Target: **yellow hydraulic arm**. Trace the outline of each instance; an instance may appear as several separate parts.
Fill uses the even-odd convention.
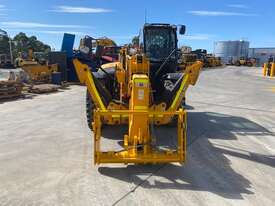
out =
[[[174,111],[178,109],[180,106],[187,90],[190,84],[193,85],[195,85],[197,81],[200,71],[200,70],[203,66],[203,63],[199,61],[196,61],[195,63],[191,65],[186,67],[185,74],[185,75],[182,81],[180,88],[177,93],[175,98],[172,104],[169,109],[170,111]]]
[[[105,111],[106,109],[105,105],[104,105],[102,100],[96,88],[95,84],[94,79],[91,72],[90,71],[90,67],[89,69],[88,65],[81,63],[78,59],[74,59],[73,62],[76,71],[80,82],[81,84],[85,84],[86,85],[88,90],[91,95],[92,99],[96,105],[98,109]]]

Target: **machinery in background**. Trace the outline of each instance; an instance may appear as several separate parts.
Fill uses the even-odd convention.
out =
[[[46,53],[42,52],[33,52],[33,59],[39,63],[39,64],[44,65],[48,63],[48,58]]]
[[[112,62],[118,61],[120,49],[123,47],[117,46],[105,46],[103,52],[102,56],[101,56],[103,64]]]
[[[191,52],[191,53],[196,55],[197,56],[197,60],[198,60],[205,63],[206,61],[207,50],[203,49],[198,49]]]
[[[187,67],[193,64],[197,61],[197,56],[196,54],[188,53],[182,53],[180,59],[180,61],[179,62],[183,70]]]
[[[275,75],[275,57],[273,56],[271,56],[268,61],[268,62],[264,64],[263,69],[263,75],[266,76],[274,77]]]
[[[205,57],[204,62],[204,67],[217,67],[222,66],[222,62],[220,57],[216,57],[211,54],[207,54]]]
[[[222,60],[221,57],[214,57],[214,67],[218,67],[223,66]]]
[[[52,74],[58,72],[58,64],[54,64],[50,65],[46,62],[43,63],[45,64],[41,64],[37,61],[35,59],[32,49],[29,49],[27,57],[24,57],[24,54],[20,53],[18,58],[15,61],[15,63],[16,67],[20,67],[21,68],[28,74],[30,82],[37,83],[49,83],[51,80]]]
[[[212,54],[208,54],[206,49],[198,49],[196,50],[190,52],[192,53],[187,54],[183,54],[186,56],[190,58],[194,59],[194,58],[199,61],[203,62],[205,68],[206,67],[215,67],[222,66],[222,62],[220,57],[216,57]],[[193,61],[195,60],[191,60]]]
[[[81,83],[87,85],[87,117],[88,123],[93,131],[94,139],[94,160],[95,164],[106,163],[133,163],[137,164],[175,162],[184,163],[186,158],[186,143],[187,115],[182,103],[189,85],[195,85],[202,67],[202,62],[198,61],[191,65],[187,66],[184,72],[178,72],[177,37],[177,33],[178,29],[176,25],[164,24],[145,24],[142,31],[142,40],[136,53],[130,54],[127,47],[120,50],[119,61],[100,66],[98,72],[91,72],[91,68],[80,59],[76,57],[73,61],[78,76]],[[100,142],[103,124],[114,125],[120,125],[124,124],[128,125],[128,133],[121,137],[123,141],[123,149],[120,151],[101,151]],[[174,121],[177,116],[177,130],[178,138],[176,147],[170,148],[169,145],[159,146],[159,140],[154,131],[156,126],[166,125]],[[185,31],[185,26],[180,26],[179,33],[184,35]]]
[[[50,52],[49,57],[51,63],[57,63],[60,65],[62,76],[63,81],[78,82],[79,80],[77,76],[73,62],[73,59],[77,58],[89,66],[93,71],[97,71],[100,66],[105,63],[113,62],[118,60],[119,51],[121,47],[116,46],[114,41],[106,37],[99,38],[95,38],[88,36],[83,37],[80,41],[79,49],[74,49],[75,35],[66,33],[64,35],[60,52]]]
[[[113,62],[118,60],[118,57],[119,51],[121,47],[117,46],[116,45],[114,41],[106,37],[98,38],[97,39],[89,36],[86,36],[80,40],[80,43],[79,50],[83,53],[87,55],[95,62],[96,62],[96,66],[98,67],[103,64]]]
[[[258,66],[257,65],[257,59],[255,58],[248,58],[247,62],[247,66],[254,67]]]
[[[197,60],[197,55],[192,53],[190,52],[192,52],[192,48],[188,46],[182,46],[180,49],[180,53],[179,57],[178,62],[180,65],[181,71],[185,70],[186,67],[191,65],[195,63]]]
[[[253,58],[240,57],[240,59],[234,62],[234,65],[237,66],[242,66],[255,67],[256,65],[256,60],[257,59]]]
[[[0,68],[12,68],[14,67],[11,61],[11,59],[10,55],[4,54],[0,54]]]

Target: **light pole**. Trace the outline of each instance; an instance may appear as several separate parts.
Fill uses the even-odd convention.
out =
[[[9,40],[9,46],[10,52],[11,64],[15,63],[13,61],[12,47],[12,41],[10,37],[11,36],[8,36]]]

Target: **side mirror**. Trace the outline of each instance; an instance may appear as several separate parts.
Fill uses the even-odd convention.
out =
[[[179,29],[179,33],[182,35],[184,35],[186,32],[186,26],[184,25],[180,25]]]

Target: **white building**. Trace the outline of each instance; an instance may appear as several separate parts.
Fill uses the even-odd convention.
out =
[[[229,64],[236,61],[242,57],[248,57],[249,43],[248,41],[240,41],[236,40],[238,41],[218,41],[214,43],[214,55],[218,57],[221,57],[222,61],[226,64]]]

